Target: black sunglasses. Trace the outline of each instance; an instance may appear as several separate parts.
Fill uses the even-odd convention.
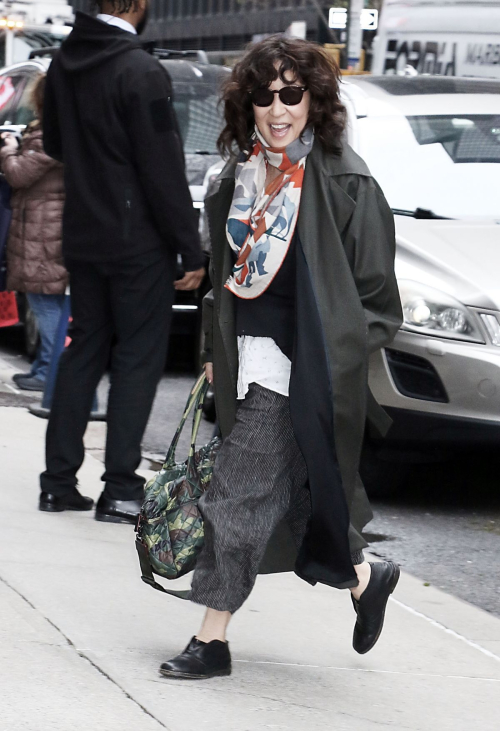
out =
[[[290,86],[285,86],[278,90],[272,90],[266,87],[260,87],[250,92],[252,102],[255,106],[264,107],[272,106],[274,99],[274,95],[278,94],[281,102],[287,106],[299,105],[303,98],[304,92],[307,91],[307,87],[303,86]]]

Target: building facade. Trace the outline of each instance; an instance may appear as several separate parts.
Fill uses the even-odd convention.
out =
[[[260,35],[286,31],[292,22],[301,21],[306,23],[306,37],[310,40],[318,40],[318,32],[321,25],[320,12],[323,3],[319,0],[151,0],[150,17],[143,39],[158,41],[158,45],[178,50],[203,49],[208,52],[239,51],[248,43]],[[76,10],[88,11],[90,6],[89,0],[73,0],[73,5]]]

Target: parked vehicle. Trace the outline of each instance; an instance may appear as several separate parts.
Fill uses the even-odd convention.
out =
[[[161,63],[167,68],[172,80],[174,97],[173,102],[178,117],[186,162],[186,171],[196,216],[203,209],[206,186],[205,180],[207,171],[214,162],[220,159],[216,150],[216,142],[222,123],[218,102],[220,85],[229,71],[225,68],[204,63],[203,55],[198,52],[174,52],[161,49],[158,53]],[[8,130],[18,134],[33,120],[33,112],[29,103],[31,85],[38,75],[48,70],[52,49],[40,49],[28,61],[16,64],[0,71],[0,133]],[[208,288],[208,277],[199,289],[193,292],[177,292],[173,307],[172,336],[186,336],[189,357],[195,367],[199,367],[199,357],[201,330],[201,300]],[[33,328],[34,320],[26,303],[20,300],[20,316],[26,327],[26,338],[27,350],[33,352],[36,348],[37,335]]]
[[[497,0],[463,0],[459,2],[448,0],[385,0],[373,49],[374,53],[372,68],[373,74],[397,74],[412,73],[493,78],[500,79],[500,5]]]
[[[404,324],[390,347],[371,357],[369,377],[372,392],[395,421],[383,443],[368,436],[365,458],[365,478],[375,486],[396,485],[404,475],[404,469],[392,460],[425,459],[454,447],[495,445],[500,438],[500,197],[500,81],[435,77],[352,77],[342,85],[349,116],[348,138],[380,184],[395,214],[397,242],[396,269],[404,312]]]

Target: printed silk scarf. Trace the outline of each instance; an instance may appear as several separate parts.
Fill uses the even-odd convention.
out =
[[[275,148],[269,147],[256,127],[256,139],[249,158],[237,164],[235,179],[235,189],[227,223],[227,235],[230,246],[238,257],[231,275],[224,286],[239,297],[245,299],[255,299],[268,288],[284,261],[293,237],[298,216],[306,159],[312,148],[314,137],[313,131],[309,130],[285,148]],[[268,163],[281,170],[281,174],[264,188]]]

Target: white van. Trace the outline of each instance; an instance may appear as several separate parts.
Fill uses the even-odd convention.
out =
[[[385,0],[381,16],[378,33],[374,43],[373,74],[403,74],[407,71],[422,74],[449,75],[500,79],[500,2],[496,0]]]

